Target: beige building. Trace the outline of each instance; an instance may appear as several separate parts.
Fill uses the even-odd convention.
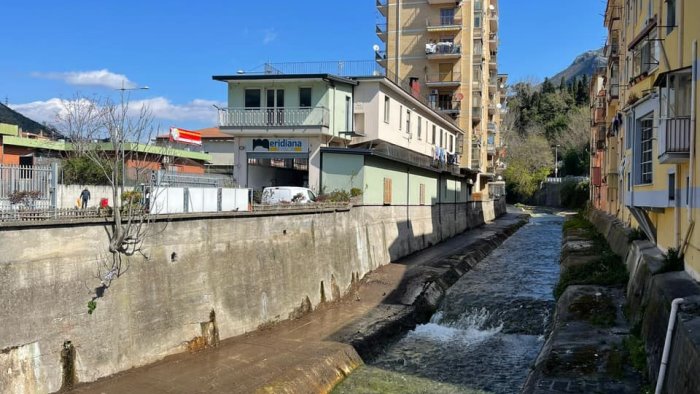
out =
[[[498,0],[466,0],[462,1],[436,0],[377,0],[378,11],[386,20],[377,25],[377,34],[386,46],[376,52],[377,62],[385,68],[388,78],[418,95],[445,117],[450,119],[464,131],[464,138],[459,141],[461,157],[460,167],[482,172],[476,179],[478,190],[483,189],[488,181],[493,179],[498,162],[500,117],[506,77],[498,74],[497,56],[498,48]]]

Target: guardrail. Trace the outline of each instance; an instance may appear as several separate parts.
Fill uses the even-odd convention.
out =
[[[80,219],[106,217],[110,216],[107,210],[103,210],[96,208],[81,209],[75,208],[67,209],[26,209],[0,210],[0,223],[11,222],[42,221],[53,220]]]

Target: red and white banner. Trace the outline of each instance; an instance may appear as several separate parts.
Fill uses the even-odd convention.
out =
[[[202,145],[201,133],[172,127],[170,129],[170,140],[172,141],[189,144],[196,145]]]

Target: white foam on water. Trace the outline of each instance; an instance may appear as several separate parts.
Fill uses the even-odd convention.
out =
[[[418,326],[407,335],[410,337],[416,337],[416,339],[424,339],[441,342],[451,342],[458,341],[464,344],[471,345],[481,343],[499,333],[503,328],[503,323],[495,327],[485,327],[487,321],[490,316],[490,312],[484,308],[483,309],[470,311],[463,314],[455,321],[444,322],[444,315],[442,311],[435,313],[431,318],[429,323]]]

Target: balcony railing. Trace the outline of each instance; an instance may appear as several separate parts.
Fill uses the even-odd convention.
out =
[[[487,128],[489,132],[491,132],[495,133],[497,128],[495,122],[488,122]]]
[[[659,125],[659,162],[663,164],[681,163],[687,161],[689,157],[690,147],[691,128],[692,123],[689,117],[680,117],[676,118],[661,119]]]
[[[377,24],[376,25],[376,33],[377,35],[382,41],[386,41],[387,33],[387,24],[385,23],[379,23]]]
[[[435,18],[430,18],[426,19],[426,25],[429,30],[457,30],[461,29],[462,22],[460,18],[453,16],[442,16],[442,15]]]
[[[270,127],[329,127],[329,110],[323,106],[313,107],[257,108],[221,108],[219,111],[219,123],[220,127],[265,128]]]
[[[430,73],[425,75],[426,84],[437,86],[442,85],[446,86],[459,85],[461,81],[461,73],[457,72],[441,72],[439,73]]]
[[[376,6],[378,10],[382,15],[386,17],[388,12],[388,0],[376,0]]]
[[[443,55],[461,55],[461,47],[458,45],[453,45],[452,43],[442,42],[438,43],[432,43],[426,44],[426,54],[429,58],[435,56],[437,57]]]
[[[481,107],[473,107],[472,110],[472,118],[475,120],[480,120],[482,117],[482,111]]]

